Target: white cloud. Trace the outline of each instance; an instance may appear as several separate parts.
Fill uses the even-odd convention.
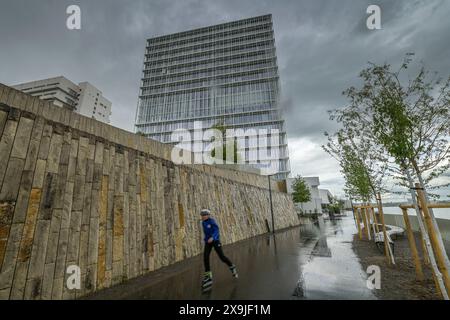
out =
[[[308,176],[319,176],[321,186],[319,187],[329,189],[334,194],[340,196],[344,195],[342,190],[344,182],[343,178],[339,171],[339,166],[336,160],[330,156],[322,149],[320,141],[313,141],[309,138],[292,138],[288,140],[291,169],[291,173],[293,177],[297,175]]]

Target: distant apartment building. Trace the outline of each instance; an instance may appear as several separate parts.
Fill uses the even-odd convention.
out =
[[[322,213],[322,198],[319,189],[320,182],[319,177],[303,177],[311,193],[311,197],[310,201],[303,203],[295,203],[295,206],[299,209],[304,213]],[[287,178],[287,190],[289,194],[293,194],[293,184],[295,180],[294,178]]]
[[[55,105],[72,110],[83,115],[106,123],[110,122],[111,109],[112,103],[104,97],[101,91],[86,81],[76,84],[62,76],[57,77],[40,80],[14,85],[13,88],[47,101],[51,101]]]
[[[136,116],[136,131],[161,142],[174,144],[172,133],[179,128],[194,131],[195,125],[201,122],[203,128],[209,128],[215,125],[223,125],[229,129],[242,129],[248,133],[268,131],[268,136],[273,135],[266,143],[252,138],[251,133],[239,147],[244,164],[250,164],[258,168],[276,167],[276,178],[284,179],[289,176],[290,170],[286,132],[279,104],[279,78],[272,18],[271,14],[148,39],[145,54],[144,65]],[[195,152],[196,136],[187,144]],[[267,157],[261,157],[263,148],[267,153]]]

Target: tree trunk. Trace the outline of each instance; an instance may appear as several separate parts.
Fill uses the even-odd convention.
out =
[[[448,293],[450,293],[450,279],[449,272],[446,266],[445,261],[444,255],[446,250],[442,251],[439,245],[438,236],[434,226],[433,226],[431,217],[428,208],[428,204],[425,198],[423,190],[419,189],[420,185],[416,183],[417,192],[418,196],[418,201],[422,209],[423,216],[424,218],[425,224],[429,233],[431,244],[435,253],[436,258],[439,270],[440,270],[443,276],[444,282]]]
[[[410,247],[412,257],[415,265],[416,277],[417,280],[422,281],[424,280],[424,276],[416,244],[415,239],[409,219],[408,215],[407,210],[406,208],[402,208],[402,212],[404,220],[407,235]],[[425,251],[424,254],[425,256]]]
[[[438,244],[443,256],[446,269],[450,271],[450,262],[446,252],[445,248],[439,228],[435,218],[434,213],[432,208],[428,208],[428,212],[430,216],[432,224],[435,230],[437,237]],[[422,188],[425,199],[427,203],[430,203],[430,201],[427,193],[422,175],[416,162],[413,159],[412,164],[413,166],[419,181],[420,187]]]

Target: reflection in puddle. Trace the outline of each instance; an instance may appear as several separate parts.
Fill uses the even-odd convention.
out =
[[[355,232],[353,221],[347,217],[342,217],[338,220],[324,220],[319,218],[317,225],[320,236],[317,237],[317,241],[311,251],[311,258],[308,263],[304,264],[302,268],[302,278],[298,280],[303,283],[303,299],[376,299],[372,293],[366,286],[366,275],[361,266],[352,248],[352,239]]]
[[[304,281],[303,272],[301,272],[299,276],[299,279],[292,295],[295,297],[300,298],[304,298],[305,294],[304,293],[305,285]]]
[[[319,239],[314,247],[313,251],[312,251],[311,255],[319,257],[331,257],[331,251],[327,244],[327,238],[328,237],[324,236]]]
[[[201,255],[130,281],[113,289],[107,289],[91,297],[100,299],[268,299],[374,299],[371,291],[366,288],[366,277],[352,248],[351,240],[356,231],[352,218],[343,217],[339,220],[324,220],[320,218],[316,222],[280,232],[274,235],[268,234],[230,245],[225,246],[224,251],[237,266],[239,271],[239,279],[232,278],[228,268],[221,263],[216,255],[211,255],[211,263],[213,274],[213,286],[210,292],[202,294],[200,286],[203,269]]]

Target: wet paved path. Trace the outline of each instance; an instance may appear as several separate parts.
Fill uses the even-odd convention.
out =
[[[107,289],[90,297],[94,299],[376,299],[366,285],[366,275],[352,249],[352,238],[356,230],[353,220],[350,215],[334,221],[320,219],[317,223],[298,227],[280,232],[275,235],[264,235],[224,247],[225,254],[237,265],[239,272],[239,279],[232,278],[228,268],[220,262],[215,252],[211,252],[211,263],[214,281],[212,289],[209,293],[202,293],[200,286],[203,269],[201,256],[195,257],[112,288]]]

